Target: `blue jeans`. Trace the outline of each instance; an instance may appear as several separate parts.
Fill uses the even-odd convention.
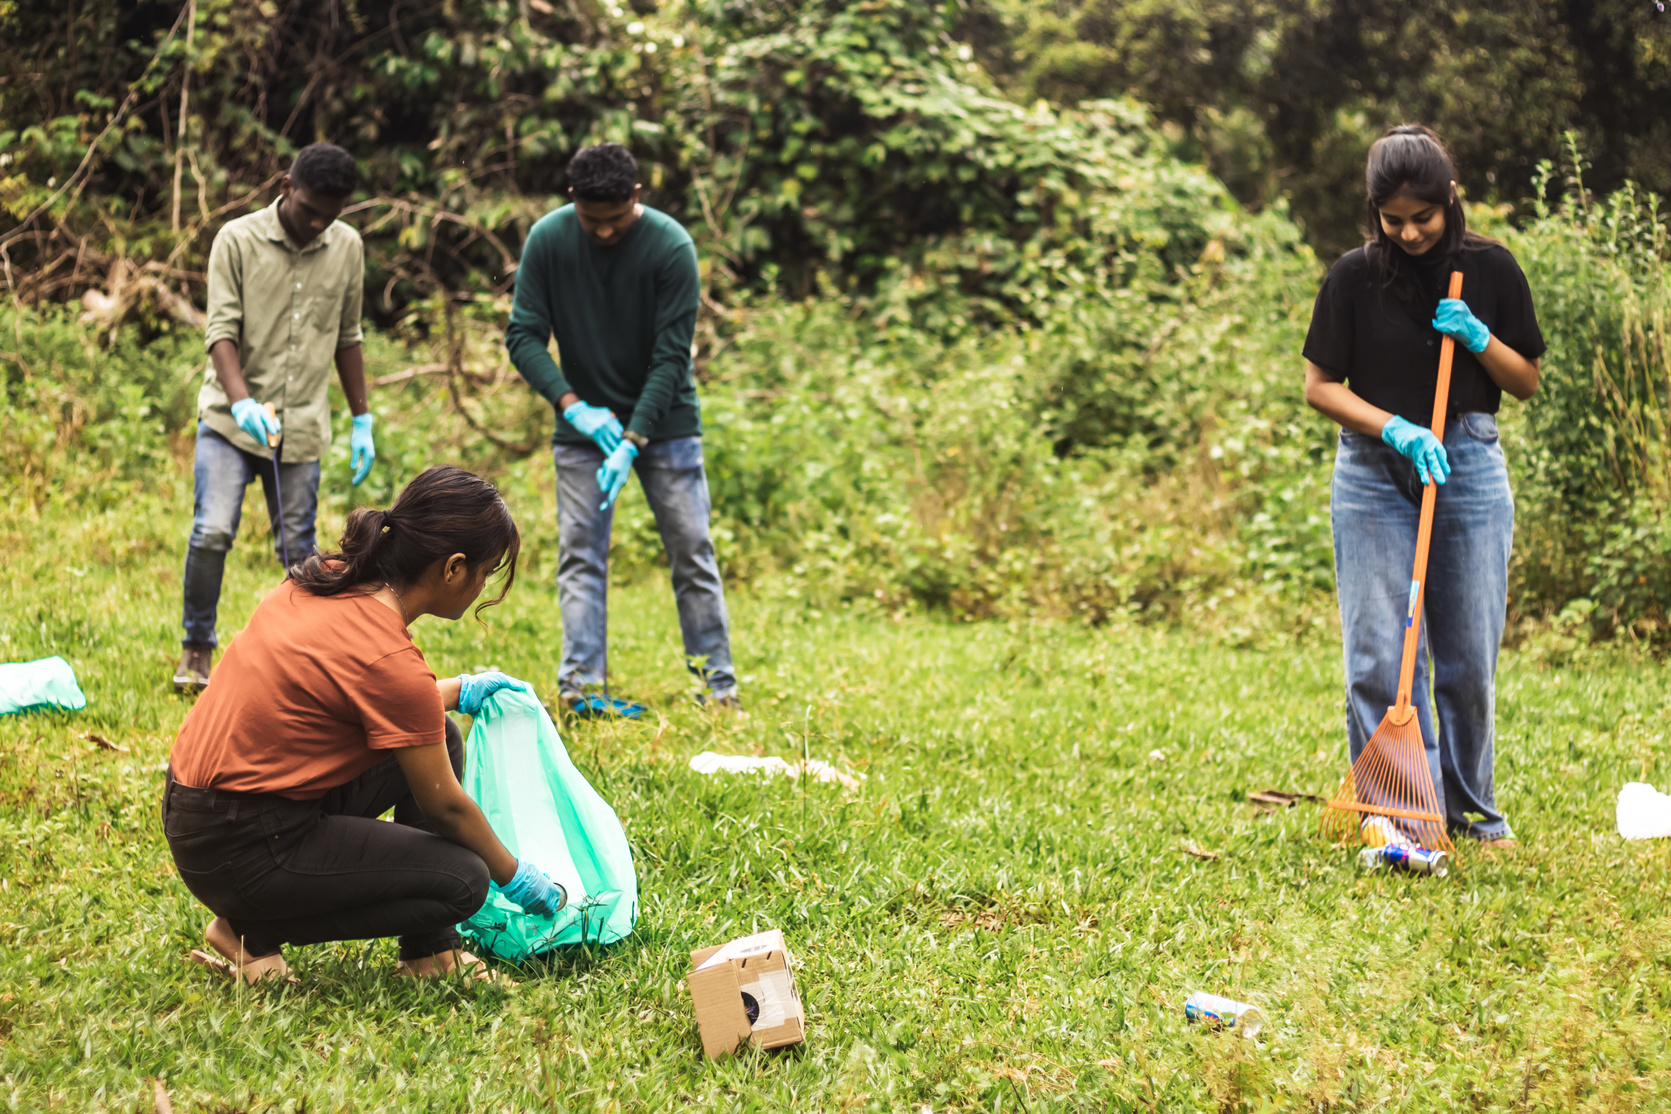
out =
[[[1494,796],[1494,677],[1505,618],[1508,565],[1512,545],[1514,506],[1494,415],[1465,413],[1447,424],[1444,443],[1453,472],[1438,490],[1412,699],[1427,749],[1428,762],[1450,829],[1481,840],[1512,835]],[[1351,757],[1356,759],[1395,701],[1423,488],[1410,461],[1376,438],[1342,430],[1334,469],[1331,509],[1346,675],[1346,718]],[[1470,822],[1467,812],[1484,818]]]
[[[713,698],[729,695],[736,689],[723,587],[709,530],[710,500],[703,464],[701,437],[694,436],[650,443],[640,453],[633,466],[654,515],[669,562],[688,668],[704,682]],[[604,682],[607,665],[607,567],[614,506],[599,511],[603,497],[594,475],[605,458],[596,447],[559,444],[554,449],[559,521],[559,560],[557,579],[563,628],[563,654],[558,676],[561,689],[570,695]]]
[[[321,462],[279,463],[276,478],[283,494],[284,539],[281,544],[273,460],[240,450],[200,421],[195,446],[195,505],[184,575],[183,642],[186,647],[211,648],[216,645],[215,627],[226,554],[232,547],[239,525],[246,486],[258,476],[263,485],[276,555],[283,560],[285,542],[292,565],[301,561],[316,549],[315,523]]]

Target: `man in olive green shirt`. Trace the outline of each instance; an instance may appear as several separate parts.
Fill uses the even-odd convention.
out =
[[[320,459],[330,444],[329,369],[333,361],[353,415],[351,454],[354,485],[363,481],[375,458],[361,344],[363,246],[357,230],[336,219],[358,181],[357,167],[346,150],[324,143],[304,147],[280,183],[280,198],[267,208],[229,222],[216,234],[209,261],[206,345],[210,360],[199,395],[195,467],[195,509],[184,575],[184,652],[173,682],[177,691],[198,691],[208,683],[224,561],[237,533],[245,489],[258,476],[264,488],[276,554],[295,563],[314,551]]]

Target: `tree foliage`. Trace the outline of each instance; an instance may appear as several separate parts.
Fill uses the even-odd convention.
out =
[[[1558,159],[1564,133],[1574,130],[1594,159],[1593,185],[1611,191],[1630,179],[1664,196],[1671,193],[1671,17],[1653,0],[1548,3],[1541,0],[1191,0],[987,0],[987,7],[962,25],[990,67],[1016,96],[1068,104],[1118,91],[1136,96],[1187,133],[1190,149],[1204,157],[1245,203],[1259,205],[1285,197],[1325,258],[1355,244],[1359,217],[1363,150],[1385,126],[1415,119],[1435,127],[1457,152],[1464,184],[1476,198],[1516,201],[1530,193],[1539,161]]]
[[[562,195],[564,162],[581,144],[611,139],[639,153],[652,198],[698,235],[714,292],[777,290],[796,298],[829,287],[911,308],[938,291],[961,298],[936,324],[955,331],[975,316],[1028,319],[1052,299],[1120,288],[1166,290],[1222,230],[1232,206],[1217,181],[1176,158],[1133,102],[1109,99],[1067,113],[1003,99],[950,34],[956,6],[922,0],[792,3],[693,0],[642,13],[580,0],[568,5],[461,0],[424,5],[358,0],[329,4],[196,0],[196,4],[16,5],[4,10],[5,65],[19,77],[0,87],[0,158],[7,159],[0,200],[20,226],[5,234],[15,267],[32,274],[32,295],[69,294],[101,274],[82,265],[88,235],[189,279],[218,220],[266,200],[274,177],[300,143],[331,138],[361,157],[367,194],[352,211],[372,246],[376,311],[386,320],[435,289],[505,290],[523,230]]]

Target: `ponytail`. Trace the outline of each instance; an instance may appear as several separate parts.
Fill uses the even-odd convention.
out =
[[[461,552],[472,574],[485,565],[492,571],[506,569],[504,585],[498,596],[477,606],[477,611],[502,601],[513,583],[520,546],[520,534],[506,504],[491,483],[471,473],[448,464],[430,467],[409,483],[389,509],[358,508],[349,515],[336,553],[314,554],[292,570],[290,575],[302,587],[316,595],[329,596],[356,589],[375,589],[387,583],[398,589],[415,583],[435,562]]]

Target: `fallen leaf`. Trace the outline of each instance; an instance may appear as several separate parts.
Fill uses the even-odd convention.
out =
[[[130,748],[115,743],[99,734],[87,732],[80,737],[102,749],[118,752],[128,753]]]
[[[167,1092],[161,1079],[153,1079],[154,1087],[154,1106],[156,1114],[173,1114],[173,1108]]]
[[[1301,800],[1320,802],[1321,798],[1315,794],[1290,792],[1272,789],[1248,793],[1249,802],[1268,810],[1291,807]]]
[[[1183,849],[1185,853],[1199,859],[1210,861],[1216,860],[1221,857],[1219,852],[1206,850],[1191,841],[1184,844]]]

